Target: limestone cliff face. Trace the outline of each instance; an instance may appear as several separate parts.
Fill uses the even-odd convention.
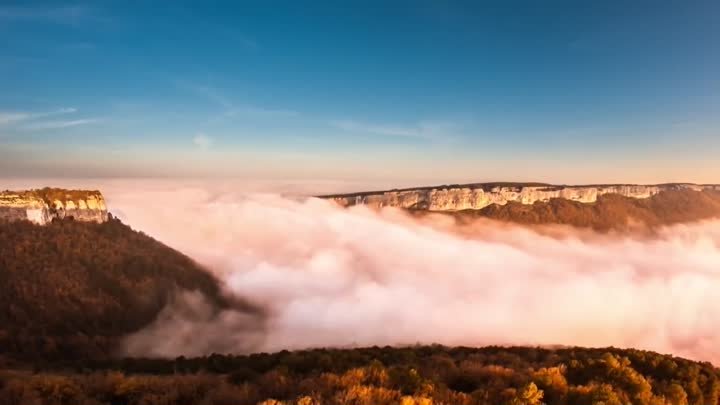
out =
[[[536,202],[545,202],[557,198],[586,203],[595,203],[600,195],[609,194],[618,194],[626,197],[642,199],[651,197],[665,190],[683,190],[687,189],[699,191],[706,189],[720,189],[720,186],[712,186],[688,184],[646,185],[557,186],[545,184],[503,184],[488,183],[482,184],[447,186],[338,195],[330,195],[320,197],[332,200],[343,206],[364,205],[375,207],[387,206],[435,211],[454,211],[472,209],[481,209],[493,204],[504,205],[510,202],[518,202],[524,204],[532,204]]]
[[[43,225],[48,223],[55,219],[67,219],[72,218],[76,220],[91,222],[103,222],[107,220],[108,213],[104,198],[99,191],[85,190],[72,190],[45,188],[40,190],[18,191],[0,191],[0,219],[11,220],[26,220]]]

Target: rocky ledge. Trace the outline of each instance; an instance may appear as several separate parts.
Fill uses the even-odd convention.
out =
[[[601,195],[614,194],[637,199],[646,199],[665,191],[692,190],[696,191],[711,190],[720,190],[720,185],[701,185],[685,183],[650,185],[640,185],[624,184],[572,186],[537,183],[477,183],[462,185],[449,185],[406,189],[319,196],[334,201],[342,206],[365,205],[378,208],[387,206],[418,210],[439,211],[479,210],[494,204],[502,206],[512,202],[530,205],[539,202],[547,202],[553,199],[562,199],[583,203],[595,203]]]
[[[71,219],[89,222],[103,222],[107,220],[108,214],[107,209],[103,195],[98,190],[72,190],[53,188],[45,188],[36,190],[18,191],[0,191],[0,220],[27,220],[42,225],[46,224],[56,219]]]

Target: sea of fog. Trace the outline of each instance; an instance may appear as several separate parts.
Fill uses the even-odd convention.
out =
[[[460,227],[450,217],[437,214],[415,219],[394,208],[376,211],[361,207],[345,209],[315,198],[285,197],[277,193],[255,193],[241,187],[205,187],[199,184],[115,182],[102,186],[112,211],[128,224],[185,253],[213,272],[222,282],[227,294],[241,297],[263,308],[262,328],[248,330],[249,315],[230,311],[212,312],[199,294],[189,292],[178,297],[151,326],[126,340],[128,354],[167,356],[207,354],[216,351],[270,351],[311,347],[430,343],[453,345],[567,345],[635,347],[720,363],[720,299],[720,220],[664,228],[652,236],[636,234],[599,234],[562,227],[530,228],[482,220]]]

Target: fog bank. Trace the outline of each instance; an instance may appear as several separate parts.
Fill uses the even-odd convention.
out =
[[[397,209],[372,211],[360,206],[345,210],[319,199],[291,199],[269,194],[250,194],[194,188],[169,188],[136,192],[128,187],[105,191],[111,207],[125,222],[184,252],[213,271],[224,282],[227,291],[264,307],[268,314],[263,335],[255,337],[254,349],[267,351],[323,346],[429,343],[476,345],[566,345],[635,347],[720,363],[720,305],[716,297],[720,282],[720,221],[663,228],[656,237],[601,235],[558,228],[548,232],[482,220],[458,230],[449,217],[410,218]],[[231,315],[202,320],[165,313],[157,323],[130,338],[129,353],[171,356],[229,351],[247,346],[246,337],[230,333],[239,319]],[[195,343],[172,343],[168,338],[181,328]]]

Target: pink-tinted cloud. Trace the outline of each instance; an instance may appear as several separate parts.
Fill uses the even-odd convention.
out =
[[[637,347],[704,360],[720,361],[720,334],[715,326],[720,322],[720,307],[715,296],[720,284],[720,221],[664,228],[656,237],[603,235],[558,228],[548,232],[484,221],[459,229],[446,217],[414,219],[393,208],[377,212],[360,207],[344,210],[318,199],[290,199],[270,194],[246,194],[235,191],[211,191],[198,187],[150,190],[116,189],[108,195],[113,208],[120,210],[130,224],[183,251],[211,269],[223,281],[229,294],[239,295],[266,308],[269,315],[257,350],[273,350],[325,346],[425,343],[477,345],[497,344],[564,345]],[[169,345],[157,336],[170,336],[178,329],[177,316],[168,323],[159,322],[128,341],[163,350],[130,350],[130,354],[179,355],[212,352],[208,345]],[[197,335],[197,339],[218,342],[215,350],[246,347],[245,337],[231,333],[236,318],[227,323],[220,319],[183,322],[183,329]]]

